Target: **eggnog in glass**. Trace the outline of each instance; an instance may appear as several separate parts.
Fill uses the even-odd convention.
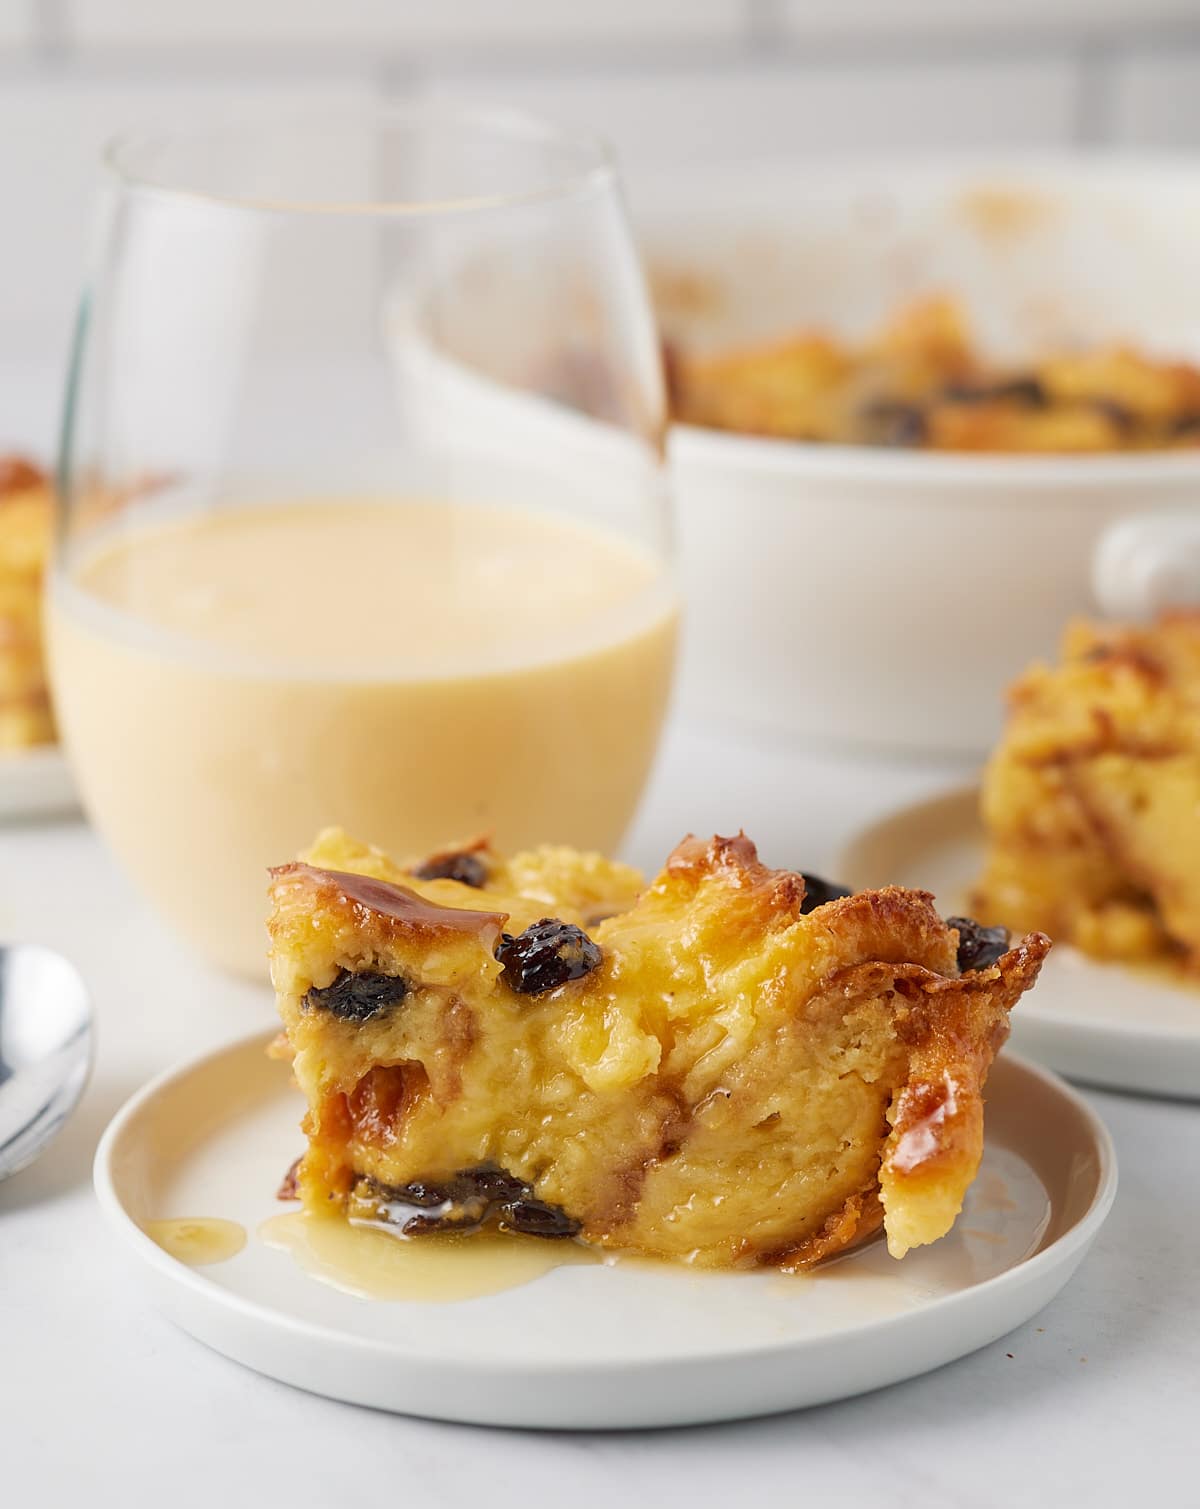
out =
[[[316,121],[288,121],[131,140],[112,149],[104,247],[82,320],[64,427],[62,535],[48,590],[49,645],[57,709],[87,810],[147,897],[216,963],[264,975],[264,874],[333,823],[405,857],[485,833],[503,850],[549,842],[613,850],[647,779],[669,692],[677,620],[662,469],[663,397],[654,326],[608,158],[596,144],[514,116],[438,110]]]

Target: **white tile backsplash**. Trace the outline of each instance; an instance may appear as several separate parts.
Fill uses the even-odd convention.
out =
[[[0,237],[0,334],[6,354],[65,352],[86,261],[99,178],[99,158],[103,145],[119,131],[152,123],[201,120],[277,106],[285,108],[343,104],[369,98],[373,87],[356,80],[258,81],[241,84],[171,84],[86,80],[58,72],[48,79],[0,80],[0,185],[4,205],[20,205],[20,234]]]
[[[1194,0],[992,0],[852,0],[776,0],[779,23],[784,33],[806,38],[844,37],[865,40],[878,37],[931,39],[1005,34],[1018,40],[1049,31],[1092,39],[1101,36],[1118,36],[1156,27],[1200,27],[1200,9]]]
[[[1156,52],[1118,59],[1112,64],[1110,115],[1110,128],[1115,139],[1128,146],[1186,148],[1200,147],[1200,49],[1187,49],[1176,53]]]
[[[568,125],[598,129],[614,143],[630,183],[648,182],[673,165],[735,162],[740,159],[803,157],[849,151],[1057,145],[1070,141],[1074,120],[1076,74],[1066,55],[1028,61],[910,63],[906,66],[868,65],[787,66],[772,64],[727,68],[662,70],[600,74],[578,70],[495,74],[483,68],[431,72],[424,87],[438,97],[502,99]]]
[[[175,0],[60,0],[67,34],[81,44],[248,43],[379,43],[395,50],[441,44],[476,46],[503,44],[513,47],[596,39],[729,38],[742,32],[750,0],[606,0],[601,5],[577,0],[335,0],[212,0],[184,5]]]
[[[62,350],[79,281],[95,157],[101,141],[127,122],[183,112],[322,104],[414,84],[437,95],[511,102],[565,122],[598,129],[614,139],[633,189],[648,191],[672,168],[878,151],[998,149],[1078,144],[1200,148],[1200,0],[0,0],[0,202],[19,211],[20,235],[0,237],[0,352]]]
[[[33,43],[35,39],[37,17],[36,0],[0,0],[0,47]]]

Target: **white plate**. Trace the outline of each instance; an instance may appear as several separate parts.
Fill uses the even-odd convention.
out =
[[[18,751],[0,753],[0,819],[39,817],[74,812],[78,805],[78,798],[68,764],[59,746],[49,745]]]
[[[1140,1092],[1200,1098],[1200,987],[1176,982],[1166,973],[1091,960],[1068,945],[1057,944],[1049,956],[1036,989],[1021,1001],[1011,1020],[1013,1045],[1062,1073],[1095,1084]],[[977,788],[962,788],[891,813],[860,833],[842,854],[836,873],[843,884],[864,888],[890,883],[921,887],[936,893],[945,913],[962,913],[968,888],[982,870],[984,841]]]
[[[988,1150],[958,1226],[944,1241],[894,1262],[879,1242],[802,1278],[767,1272],[720,1274],[639,1263],[559,1267],[521,1288],[446,1305],[361,1299],[313,1279],[254,1234],[277,1209],[272,1191],[302,1143],[296,1127],[302,1108],[287,1067],[264,1057],[265,1037],[254,1037],[169,1072],[145,1088],[120,1111],[99,1143],[95,1183],[104,1212],[136,1259],[150,1296],[184,1329],[222,1353],[277,1379],[331,1397],[400,1412],[475,1423],[556,1428],[621,1428],[697,1423],[814,1405],[913,1377],[991,1342],[1035,1314],[1069,1279],[1103,1222],[1116,1190],[1116,1163],[1107,1133],[1086,1105],[1054,1077],[1010,1057],[997,1062],[988,1089]],[[239,1255],[204,1269],[188,1268],[161,1250],[139,1227],[146,1219],[213,1216],[240,1222],[251,1235]]]

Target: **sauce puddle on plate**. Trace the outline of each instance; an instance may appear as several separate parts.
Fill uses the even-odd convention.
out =
[[[237,1255],[246,1245],[246,1231],[240,1224],[226,1219],[201,1217],[152,1220],[141,1223],[141,1230],[171,1256],[189,1266],[204,1266],[225,1261]]]
[[[551,1241],[525,1236],[486,1232],[463,1237],[436,1235],[408,1238],[349,1223],[338,1217],[312,1216],[301,1210],[270,1217],[259,1227],[259,1235],[268,1246],[289,1253],[306,1274],[357,1297],[388,1301],[451,1302],[486,1296],[524,1285],[553,1269],[567,1265],[596,1264],[604,1261],[595,1251],[573,1241]]]

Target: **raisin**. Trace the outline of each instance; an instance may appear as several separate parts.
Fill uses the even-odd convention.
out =
[[[510,1201],[529,1194],[531,1188],[516,1176],[489,1162],[466,1170],[456,1176],[456,1180],[476,1193],[493,1201]]]
[[[1110,422],[1116,430],[1126,432],[1133,430],[1136,425],[1136,414],[1125,405],[1114,399],[1098,396],[1090,400],[1090,407]]]
[[[499,1211],[501,1229],[511,1229],[526,1235],[559,1240],[576,1236],[580,1230],[580,1223],[568,1215],[561,1207],[531,1198],[522,1198],[502,1204]]]
[[[302,1159],[302,1155],[294,1160],[287,1170],[276,1192],[276,1199],[283,1201],[291,1201],[299,1198],[299,1170]]]
[[[859,412],[865,428],[865,439],[868,444],[896,447],[919,447],[928,439],[928,429],[925,414],[918,405],[900,400],[881,398],[870,402]]]
[[[395,1227],[408,1236],[435,1230],[459,1227],[464,1224],[461,1207],[456,1207],[450,1187],[421,1181],[402,1186],[387,1186],[365,1176],[354,1183],[346,1212],[351,1222],[371,1222]]]
[[[997,390],[1000,397],[1034,408],[1046,408],[1050,402],[1050,396],[1039,378],[1033,375],[1015,378],[999,385]]]
[[[1001,401],[1006,401],[1032,408],[1045,408],[1049,402],[1049,396],[1040,380],[1034,374],[1001,380],[993,383],[950,383],[942,391],[942,396],[946,401],[964,404],[978,404]]]
[[[947,927],[957,929],[959,936],[957,962],[960,973],[992,966],[1007,952],[1009,944],[1009,931],[1003,927],[986,927],[973,919],[964,917],[950,917],[946,919]]]
[[[304,998],[304,1006],[324,1010],[341,1019],[361,1024],[377,1016],[404,998],[408,992],[408,986],[402,978],[375,972],[354,973],[342,968],[332,983],[324,988],[310,987]]]
[[[486,1164],[462,1170],[443,1181],[417,1180],[401,1186],[387,1186],[367,1177],[358,1178],[351,1192],[347,1213],[352,1222],[378,1223],[396,1228],[409,1238],[436,1232],[474,1232],[493,1220],[503,1229],[554,1240],[576,1236],[581,1225],[559,1207],[534,1198],[529,1184],[494,1164]]]
[[[399,1225],[405,1235],[414,1236],[436,1232],[454,1232],[469,1233],[477,1230],[485,1223],[491,1208],[490,1203],[478,1197],[469,1196],[463,1199],[450,1201],[447,1205],[428,1210],[407,1207],[402,1199],[386,1202],[383,1209],[393,1213],[384,1217],[391,1224]]]
[[[429,1209],[445,1205],[453,1200],[453,1189],[447,1185],[418,1180],[399,1187],[394,1187],[390,1192],[393,1198],[404,1203],[423,1209]]]
[[[415,867],[411,873],[417,878],[425,880],[449,879],[473,888],[482,888],[487,884],[488,872],[486,864],[477,854],[470,852],[459,852],[436,856]]]
[[[502,979],[514,991],[525,994],[540,994],[586,975],[600,964],[602,957],[601,949],[576,925],[552,918],[543,918],[516,936],[503,933],[495,955],[503,967]]]
[[[802,914],[807,914],[833,900],[843,898],[853,894],[851,890],[808,873],[804,873],[802,877],[805,883],[805,896],[800,909]]]

